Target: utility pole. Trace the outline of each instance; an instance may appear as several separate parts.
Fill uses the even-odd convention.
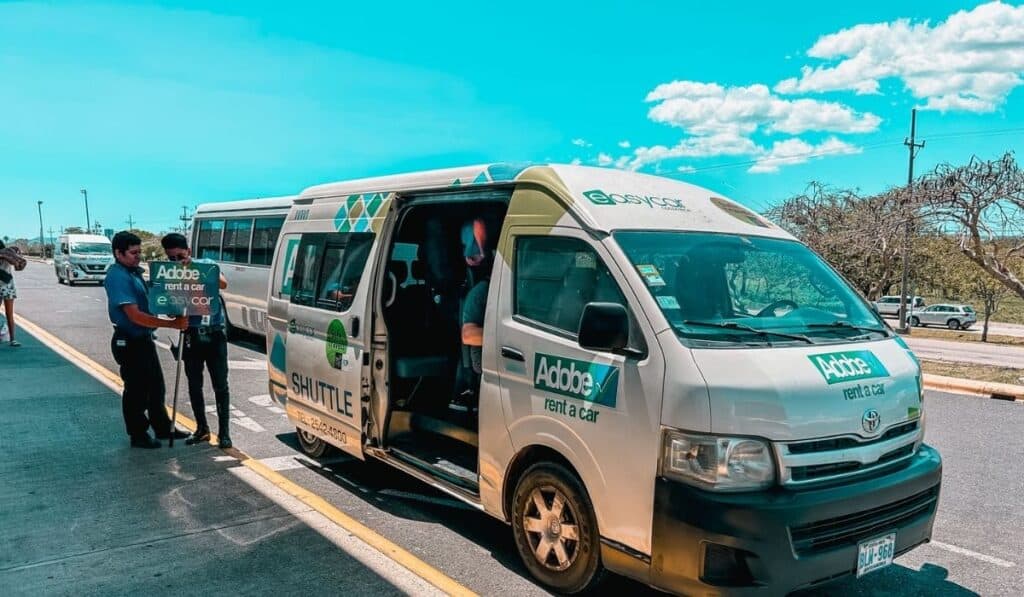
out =
[[[51,246],[55,244],[55,241],[54,230],[52,226],[48,228],[50,242]]]
[[[41,212],[41,206],[44,202],[40,200],[36,202],[39,214],[40,234],[40,257],[45,259],[45,238],[43,234],[43,222]]]
[[[183,212],[179,219],[182,221],[181,230],[182,234],[186,233],[187,227],[187,223],[189,219],[187,206],[182,206]]]
[[[87,190],[83,188],[79,191],[82,193],[85,200],[85,204],[87,216],[87,220],[86,233],[91,233],[91,219],[89,214],[88,201]]]
[[[129,226],[129,232],[133,230],[134,228],[133,219],[131,214],[129,214],[127,222]]]
[[[911,247],[911,227],[914,219],[907,214],[907,204],[912,203],[913,193],[913,183],[914,161],[919,150],[925,146],[925,142],[916,143],[916,107],[912,112],[911,131],[909,139],[905,139],[904,144],[909,148],[909,164],[907,197],[904,201],[904,233],[902,255],[902,274],[899,315],[900,320],[899,329],[902,333],[909,334],[911,328],[907,311],[907,302],[909,287],[909,267]],[[911,311],[914,306],[911,301]]]

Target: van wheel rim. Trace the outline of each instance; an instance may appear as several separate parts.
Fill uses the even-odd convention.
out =
[[[314,445],[318,441],[317,437],[304,430],[297,430],[302,440],[308,445]]]
[[[579,554],[579,514],[575,506],[563,493],[553,486],[542,486],[534,489],[522,516],[524,530],[534,556],[538,562],[551,571],[563,571],[569,568],[576,560]]]

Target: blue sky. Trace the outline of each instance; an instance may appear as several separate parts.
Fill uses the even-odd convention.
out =
[[[799,192],[812,180],[872,192],[906,182],[910,110],[918,106],[918,136],[928,142],[915,167],[921,173],[941,162],[965,162],[973,153],[990,159],[1012,149],[1024,160],[1024,5],[972,2],[855,2],[813,11],[801,2],[783,8],[768,3],[550,2],[479,3],[475,2],[391,3],[262,2],[0,3],[0,236],[25,237],[38,235],[37,201],[42,200],[44,227],[83,226],[86,212],[80,189],[88,188],[90,215],[108,228],[123,229],[130,214],[138,227],[158,232],[176,226],[183,207],[204,202],[296,193],[312,184],[359,177],[494,161],[575,162],[659,173],[713,189],[759,210]]]

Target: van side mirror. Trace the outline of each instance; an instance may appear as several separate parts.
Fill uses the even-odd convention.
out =
[[[628,344],[629,338],[629,321],[627,312],[624,306],[616,303],[592,302],[585,305],[580,321],[578,336],[578,342],[581,347],[586,349],[609,352],[625,349]]]

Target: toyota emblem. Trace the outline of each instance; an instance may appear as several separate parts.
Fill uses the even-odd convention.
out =
[[[878,411],[874,409],[867,409],[862,416],[862,426],[865,432],[872,434],[876,433],[880,426],[881,421],[881,417]]]

